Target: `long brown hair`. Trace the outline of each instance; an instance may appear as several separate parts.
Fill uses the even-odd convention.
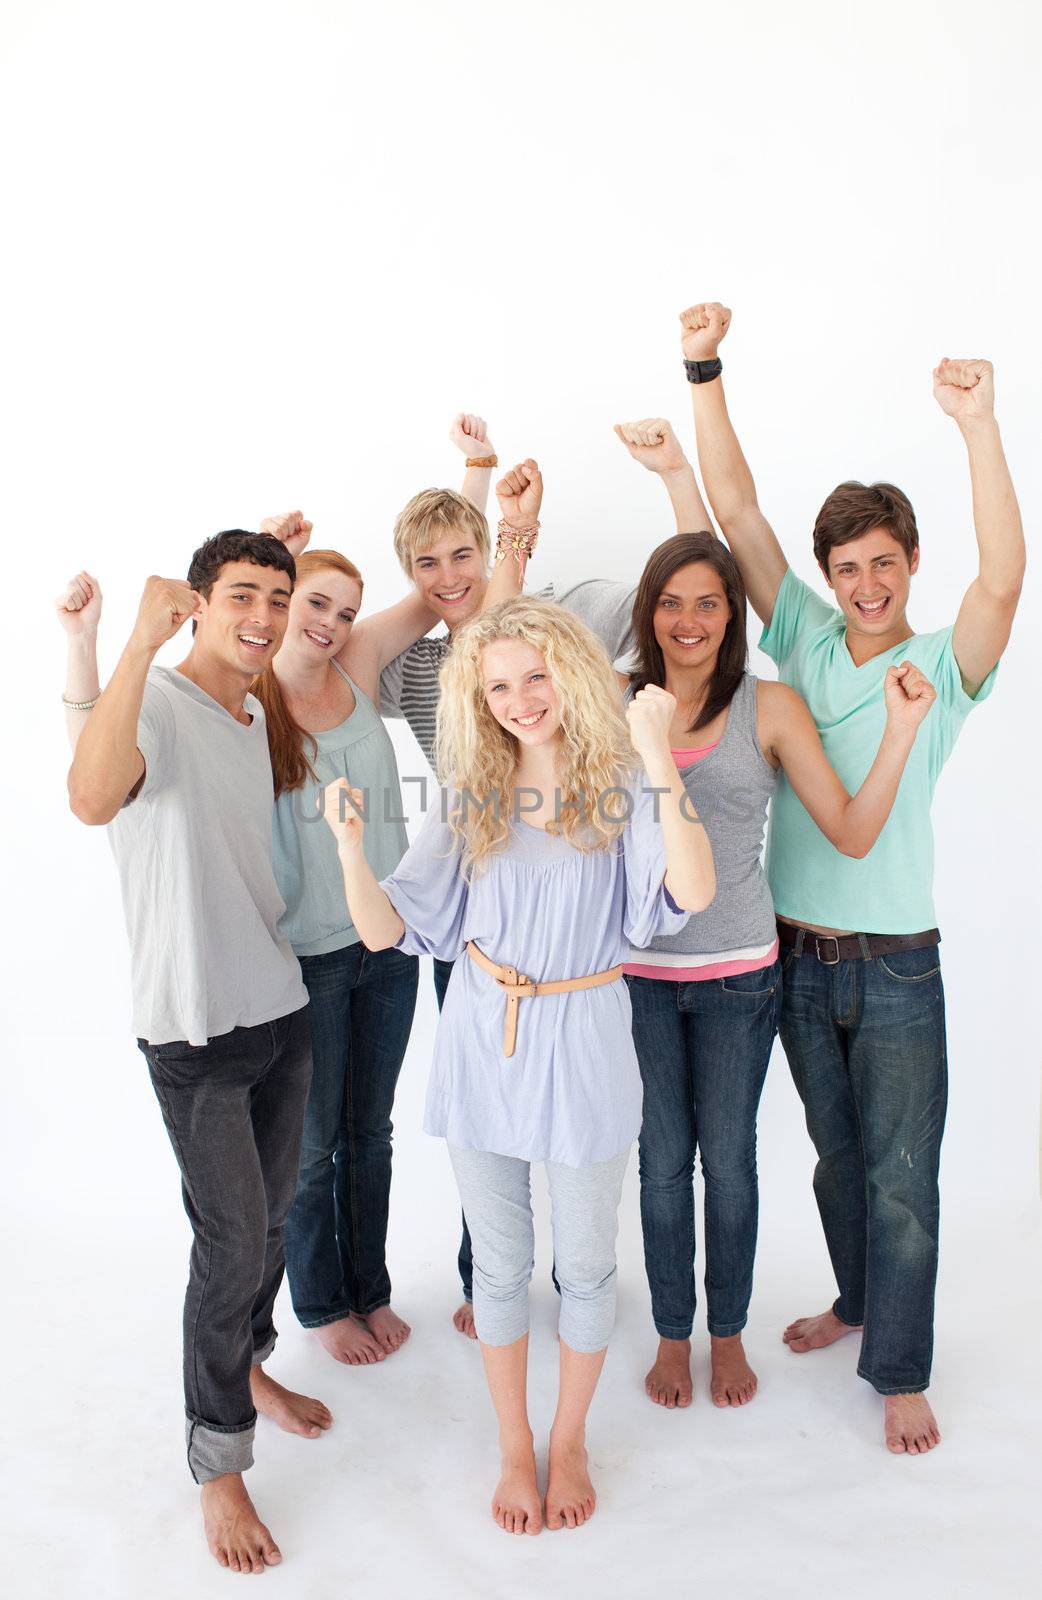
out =
[[[632,614],[637,664],[630,676],[634,692],[650,684],[665,688],[665,662],[654,632],[654,618],[660,595],[675,572],[692,563],[703,562],[711,566],[722,582],[731,614],[708,685],[704,703],[689,732],[693,733],[709,724],[731,702],[745,672],[747,660],[746,591],[738,566],[730,551],[711,532],[679,533],[658,546],[651,554],[640,579]]]
[[[284,791],[299,789],[309,780],[317,777],[312,762],[317,752],[317,741],[298,724],[289,709],[271,661],[254,681],[250,688],[264,709],[276,799]],[[320,570],[333,570],[357,582],[363,589],[363,580],[359,569],[347,558],[334,550],[308,550],[296,558],[297,583]]]

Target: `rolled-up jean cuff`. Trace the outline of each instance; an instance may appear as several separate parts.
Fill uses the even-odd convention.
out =
[[[840,1305],[842,1297],[840,1296],[833,1304],[832,1309],[833,1313],[839,1321],[852,1328],[858,1328],[863,1326],[863,1315],[859,1318],[855,1318],[851,1316],[844,1316],[840,1309]]]
[[[269,1338],[259,1349],[255,1349],[252,1358],[252,1366],[259,1366],[271,1356],[277,1342],[277,1334],[273,1328]]]
[[[186,1416],[186,1443],[189,1468],[196,1482],[205,1483],[225,1474],[246,1472],[253,1464],[253,1444],[255,1420],[237,1429],[210,1426]]]

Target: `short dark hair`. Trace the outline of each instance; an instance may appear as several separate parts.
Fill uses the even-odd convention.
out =
[[[634,692],[650,684],[665,687],[665,662],[654,632],[654,617],[660,595],[675,572],[688,565],[702,561],[712,567],[721,581],[731,613],[701,710],[689,733],[708,725],[731,701],[745,673],[747,659],[746,592],[738,565],[730,551],[710,532],[678,533],[657,547],[651,554],[640,579],[632,613],[632,624],[637,660],[631,679]]]
[[[294,559],[283,542],[269,535],[235,529],[223,531],[207,539],[193,554],[186,579],[190,586],[208,599],[222,567],[228,563],[242,561],[265,567],[272,567],[287,574],[291,585],[295,582],[296,572]]]
[[[910,563],[920,543],[914,511],[908,497],[893,484],[882,482],[867,485],[855,480],[849,480],[837,486],[822,505],[814,524],[813,543],[815,557],[824,572],[828,575],[828,558],[832,549],[863,536],[876,528],[887,532],[901,547]]]

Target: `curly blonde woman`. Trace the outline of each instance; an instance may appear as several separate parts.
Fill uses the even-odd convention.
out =
[[[667,737],[674,697],[654,685],[634,696],[625,722],[608,658],[589,629],[556,605],[519,598],[460,626],[443,672],[437,743],[445,789],[396,872],[378,884],[362,851],[361,791],[331,785],[325,813],[335,831],[351,915],[366,944],[456,960],[441,1016],[425,1117],[427,1132],[446,1138],[474,1244],[474,1315],[500,1431],[503,1470],[491,1504],[495,1521],[512,1534],[580,1525],[592,1515],[596,1498],[587,1467],[585,1424],[614,1320],[617,1211],[629,1149],[640,1128],[642,1094],[621,963],[629,944],[678,927],[709,904],[716,888],[710,848],[671,759]],[[554,1253],[561,1291],[559,1400],[550,1438],[545,1508],[540,1494],[526,1395],[529,1284],[533,1263],[530,1163],[545,1162],[552,1203]]]

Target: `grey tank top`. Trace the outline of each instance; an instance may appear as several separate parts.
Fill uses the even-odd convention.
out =
[[[761,861],[768,805],[774,793],[777,775],[761,750],[757,729],[757,679],[746,671],[731,702],[723,735],[710,753],[681,771],[682,780],[708,833],[714,857],[717,885],[716,896],[706,911],[693,915],[679,933],[653,939],[649,951],[704,956],[761,948],[775,941],[776,927],[772,899]]]

